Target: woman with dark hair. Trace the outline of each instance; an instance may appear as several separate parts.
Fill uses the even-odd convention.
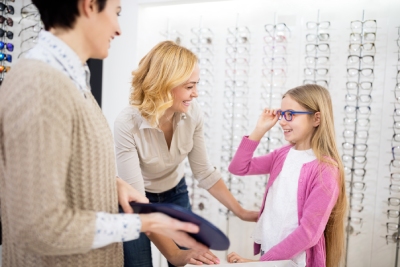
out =
[[[181,222],[160,213],[141,215],[133,214],[129,201],[149,202],[144,196],[116,175],[112,135],[105,118],[90,91],[89,84],[89,71],[85,62],[90,58],[104,59],[107,55],[111,40],[121,34],[118,19],[121,9],[119,0],[77,0],[73,1],[33,0],[39,11],[46,30],[40,33],[37,45],[26,54],[26,58],[19,61],[9,73],[0,90],[0,182],[1,218],[3,229],[2,266],[46,266],[50,267],[91,266],[119,267],[123,265],[122,242],[138,238],[140,232],[164,234],[181,245],[206,251],[206,247],[198,243],[184,232],[196,233],[199,228],[195,225]],[[122,206],[126,214],[118,214],[118,203]]]

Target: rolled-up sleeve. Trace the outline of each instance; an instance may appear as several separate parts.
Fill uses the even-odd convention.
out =
[[[114,124],[114,138],[116,158],[118,176],[128,183],[145,196],[144,182],[141,171],[139,158],[133,134],[131,129],[135,126],[129,118],[126,118],[130,116],[124,116],[121,118],[117,118]]]
[[[203,115],[200,111],[197,115],[197,121],[193,137],[193,146],[192,150],[188,154],[189,163],[195,179],[199,182],[199,187],[203,188],[207,190],[211,188],[220,178],[221,180],[221,175],[217,169],[210,163],[207,153],[205,143],[203,128],[204,119]]]

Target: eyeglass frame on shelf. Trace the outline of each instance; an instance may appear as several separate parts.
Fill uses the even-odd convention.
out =
[[[349,174],[353,173],[354,175],[358,177],[362,177],[361,179],[363,180],[366,174],[366,171],[368,171],[364,168],[351,168],[346,166],[344,167],[345,173],[345,174]],[[361,174],[358,173],[358,171],[363,171],[363,173]],[[346,172],[346,170],[349,170],[349,172]]]
[[[326,21],[318,22],[317,22],[310,21],[306,22],[306,28],[310,30],[317,28],[320,29],[327,29],[329,28],[331,24],[330,21]],[[315,24],[315,26],[313,27],[308,26],[311,24]],[[328,25],[326,27],[325,25],[321,27],[320,25],[323,24],[321,25],[326,24]]]
[[[361,23],[361,28],[360,26],[361,31],[366,28],[370,28],[372,27],[366,27],[363,25],[367,23],[374,22],[375,24],[375,26],[373,28],[375,28],[375,32],[374,30],[375,33],[377,29],[377,21],[375,20],[362,20],[364,21],[359,20],[355,20],[350,22],[350,30],[351,28],[352,32],[359,33],[354,31],[354,28],[357,28],[352,26],[354,25],[353,24],[357,22],[357,23]],[[371,30],[370,32],[372,32]]]

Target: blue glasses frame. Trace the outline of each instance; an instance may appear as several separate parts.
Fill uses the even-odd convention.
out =
[[[11,43],[6,43],[2,41],[0,41],[0,50],[3,50],[5,47],[8,51],[12,52],[14,49],[14,45]]]
[[[12,61],[12,55],[8,54],[5,54],[0,52],[0,61],[6,60],[7,61],[11,63]]]
[[[305,111],[299,111],[289,110],[281,111],[283,110],[278,110],[279,116],[279,120],[281,120],[283,116],[284,117],[286,121],[292,121],[294,113],[295,114],[315,114],[315,112]]]

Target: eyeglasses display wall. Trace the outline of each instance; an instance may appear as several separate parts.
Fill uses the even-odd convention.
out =
[[[38,34],[45,27],[40,19],[40,15],[36,7],[32,3],[28,3],[21,8],[21,18],[18,22],[21,28],[17,36],[21,39],[20,46],[20,52],[18,55],[18,59],[22,56],[31,49],[32,49],[37,42]]]
[[[274,20],[270,23],[264,25],[263,50],[261,84],[261,95],[260,111],[267,107],[279,107],[283,94],[287,89],[285,85],[288,73],[288,65],[291,62],[287,62],[287,53],[291,32],[287,25],[283,22],[277,22],[277,14],[274,14]],[[277,123],[261,140],[257,150],[257,155],[265,155],[280,147],[284,144],[283,133],[282,129]],[[252,208],[259,210],[261,207],[262,199],[264,192],[260,191],[256,191],[254,195],[254,203]],[[269,176],[264,175],[255,177],[255,188],[263,188],[266,186]]]
[[[0,84],[6,77],[8,71],[12,68],[12,64],[16,62],[23,54],[33,47],[36,42],[38,32],[44,27],[40,20],[40,16],[35,6],[30,1],[24,0],[6,0],[0,3],[0,39],[1,37],[0,46]]]
[[[1,11],[0,20],[0,35],[1,39],[0,44],[0,62],[1,60],[0,67],[0,86],[7,72],[11,69],[11,65],[13,58],[14,44],[12,43],[14,38],[14,30],[13,32],[15,10],[14,5],[15,0],[8,0],[0,3],[0,13]]]
[[[394,97],[393,126],[393,132],[391,142],[391,160],[389,166],[390,175],[389,188],[389,195],[387,199],[387,208],[386,212],[387,216],[387,221],[385,225],[386,231],[385,240],[389,246],[395,247],[395,267],[400,265],[399,253],[400,243],[399,231],[400,221],[400,130],[400,111],[399,107],[400,99],[400,46],[400,27],[397,27],[397,37],[395,41],[397,46],[397,53],[396,51],[397,61],[393,69],[395,78]]]
[[[225,182],[232,193],[242,206],[245,201],[244,197],[245,184],[242,180],[242,177],[232,175],[228,171],[228,167],[243,135],[246,134],[248,126],[248,119],[249,110],[248,106],[249,80],[249,70],[251,47],[250,43],[251,37],[251,32],[247,26],[241,26],[237,25],[232,27],[228,27],[226,41],[225,79],[224,96],[225,101],[223,109],[224,111],[224,117],[222,126],[224,137],[221,148],[221,173]],[[224,208],[220,208],[221,214],[228,216],[229,212]]]
[[[262,70],[261,97],[262,101],[260,107],[261,110],[267,107],[275,107],[279,106],[284,92],[286,88],[285,86],[288,73],[287,51],[288,41],[290,37],[290,30],[284,22],[277,23],[276,18],[273,24],[264,24],[265,35],[263,39],[264,53]],[[262,139],[258,148],[258,154],[263,155],[269,153],[283,145],[283,132],[281,127],[277,124]]]
[[[212,95],[213,87],[213,78],[214,80],[213,71],[214,66],[213,41],[213,33],[211,29],[207,27],[203,27],[200,19],[199,26],[191,28],[192,37],[190,40],[190,49],[199,57],[200,79],[197,87],[198,89],[198,103],[200,106],[204,115],[204,126],[203,126],[207,149],[209,150],[212,148],[213,138],[213,129],[212,125],[213,111],[213,99]]]
[[[329,89],[329,75],[330,41],[330,35],[328,31],[330,26],[330,21],[320,21],[320,15],[318,10],[317,21],[310,21],[306,22],[307,33],[305,38],[307,43],[305,47],[306,55],[305,59],[304,78],[303,84],[317,84]]]
[[[268,176],[257,176],[237,177],[228,173],[227,168],[241,138],[251,133],[263,108],[268,107],[279,108],[282,94],[294,87],[306,83],[315,83],[328,87],[332,97],[338,146],[346,171],[346,187],[349,202],[348,211],[345,220],[347,244],[347,266],[393,266],[396,258],[396,244],[386,242],[386,236],[397,232],[388,230],[394,229],[398,218],[388,218],[388,210],[396,210],[396,206],[388,205],[388,197],[394,202],[400,195],[396,190],[396,177],[391,177],[388,163],[397,158],[397,149],[393,157],[391,148],[397,146],[392,139],[397,127],[394,109],[400,109],[397,98],[396,82],[398,55],[397,39],[400,20],[393,5],[384,7],[385,3],[373,5],[369,2],[358,3],[344,2],[332,4],[319,2],[310,5],[290,0],[284,9],[277,2],[245,0],[194,3],[188,0],[183,4],[166,4],[141,5],[137,25],[137,49],[135,53],[135,63],[158,42],[168,38],[159,31],[165,31],[168,22],[172,40],[179,36],[180,44],[194,51],[198,56],[201,69],[198,102],[206,114],[211,110],[211,118],[204,127],[207,142],[212,137],[207,147],[210,160],[219,170],[228,187],[245,208],[259,210]],[[210,220],[228,235],[231,241],[231,247],[228,252],[235,251],[248,258],[259,259],[252,255],[252,234],[255,224],[244,222],[229,212],[205,190],[198,188],[195,180],[191,185],[191,198],[194,211]],[[265,136],[255,152],[256,156],[265,154],[286,143],[279,125]],[[125,58],[127,53],[133,52],[113,44],[110,53]],[[108,66],[105,60],[105,78],[119,85],[116,76],[108,75],[107,67],[111,73],[115,66]],[[226,252],[216,252],[221,259],[225,259]],[[127,34],[126,28],[132,26],[122,25],[123,35]],[[187,165],[186,178],[190,179],[191,172]],[[129,4],[124,1],[124,13]],[[127,77],[132,69],[126,69]],[[397,215],[391,211],[390,216]]]
[[[207,151],[212,150],[213,140],[213,109],[213,99],[212,95],[213,85],[213,67],[214,56],[213,43],[213,33],[211,29],[202,25],[202,20],[200,19],[199,25],[191,29],[190,49],[196,54],[199,60],[200,80],[197,87],[198,89],[198,103],[200,106],[204,115],[204,125],[203,125],[205,140]],[[190,197],[193,210],[204,216],[209,216],[208,212],[211,206],[214,201],[206,191],[195,187],[195,183],[192,176],[192,184]],[[187,162],[186,167],[186,172],[190,177],[192,175],[190,168]]]
[[[345,102],[346,102],[344,109],[345,116],[344,121],[345,129],[343,133],[344,142],[342,144],[343,153],[342,158],[345,170],[346,178],[346,188],[348,195],[349,208],[346,225],[346,266],[350,266],[348,261],[349,251],[356,248],[351,246],[350,239],[357,236],[362,233],[364,204],[364,199],[369,197],[365,192],[367,188],[367,183],[365,179],[367,173],[366,166],[367,162],[368,142],[370,125],[371,105],[372,100],[371,93],[374,87],[374,69],[375,43],[377,28],[377,20],[364,20],[364,13],[362,19],[351,21],[350,26],[351,30],[347,61],[347,76]]]
[[[163,37],[166,40],[170,40],[180,45],[183,37],[181,33],[175,29],[171,29],[171,26],[169,18],[167,21],[167,26],[165,30],[160,31],[160,33]]]
[[[222,177],[233,195],[243,207],[251,206],[252,198],[247,197],[252,193],[249,181],[240,176],[236,176],[229,173],[228,167],[244,135],[248,134],[251,97],[255,92],[250,79],[255,75],[251,71],[254,38],[253,33],[248,26],[243,23],[239,15],[237,15],[236,21],[227,27],[225,31],[225,60],[224,65],[225,73],[224,78],[223,97],[224,101],[222,109],[223,116],[222,121],[222,136],[224,137],[221,143],[221,151],[220,168]],[[227,219],[226,233],[229,234],[237,233],[239,238],[231,241],[232,246],[238,244],[246,231],[238,233],[236,227],[241,224],[241,221],[222,205],[219,205],[219,215]]]

